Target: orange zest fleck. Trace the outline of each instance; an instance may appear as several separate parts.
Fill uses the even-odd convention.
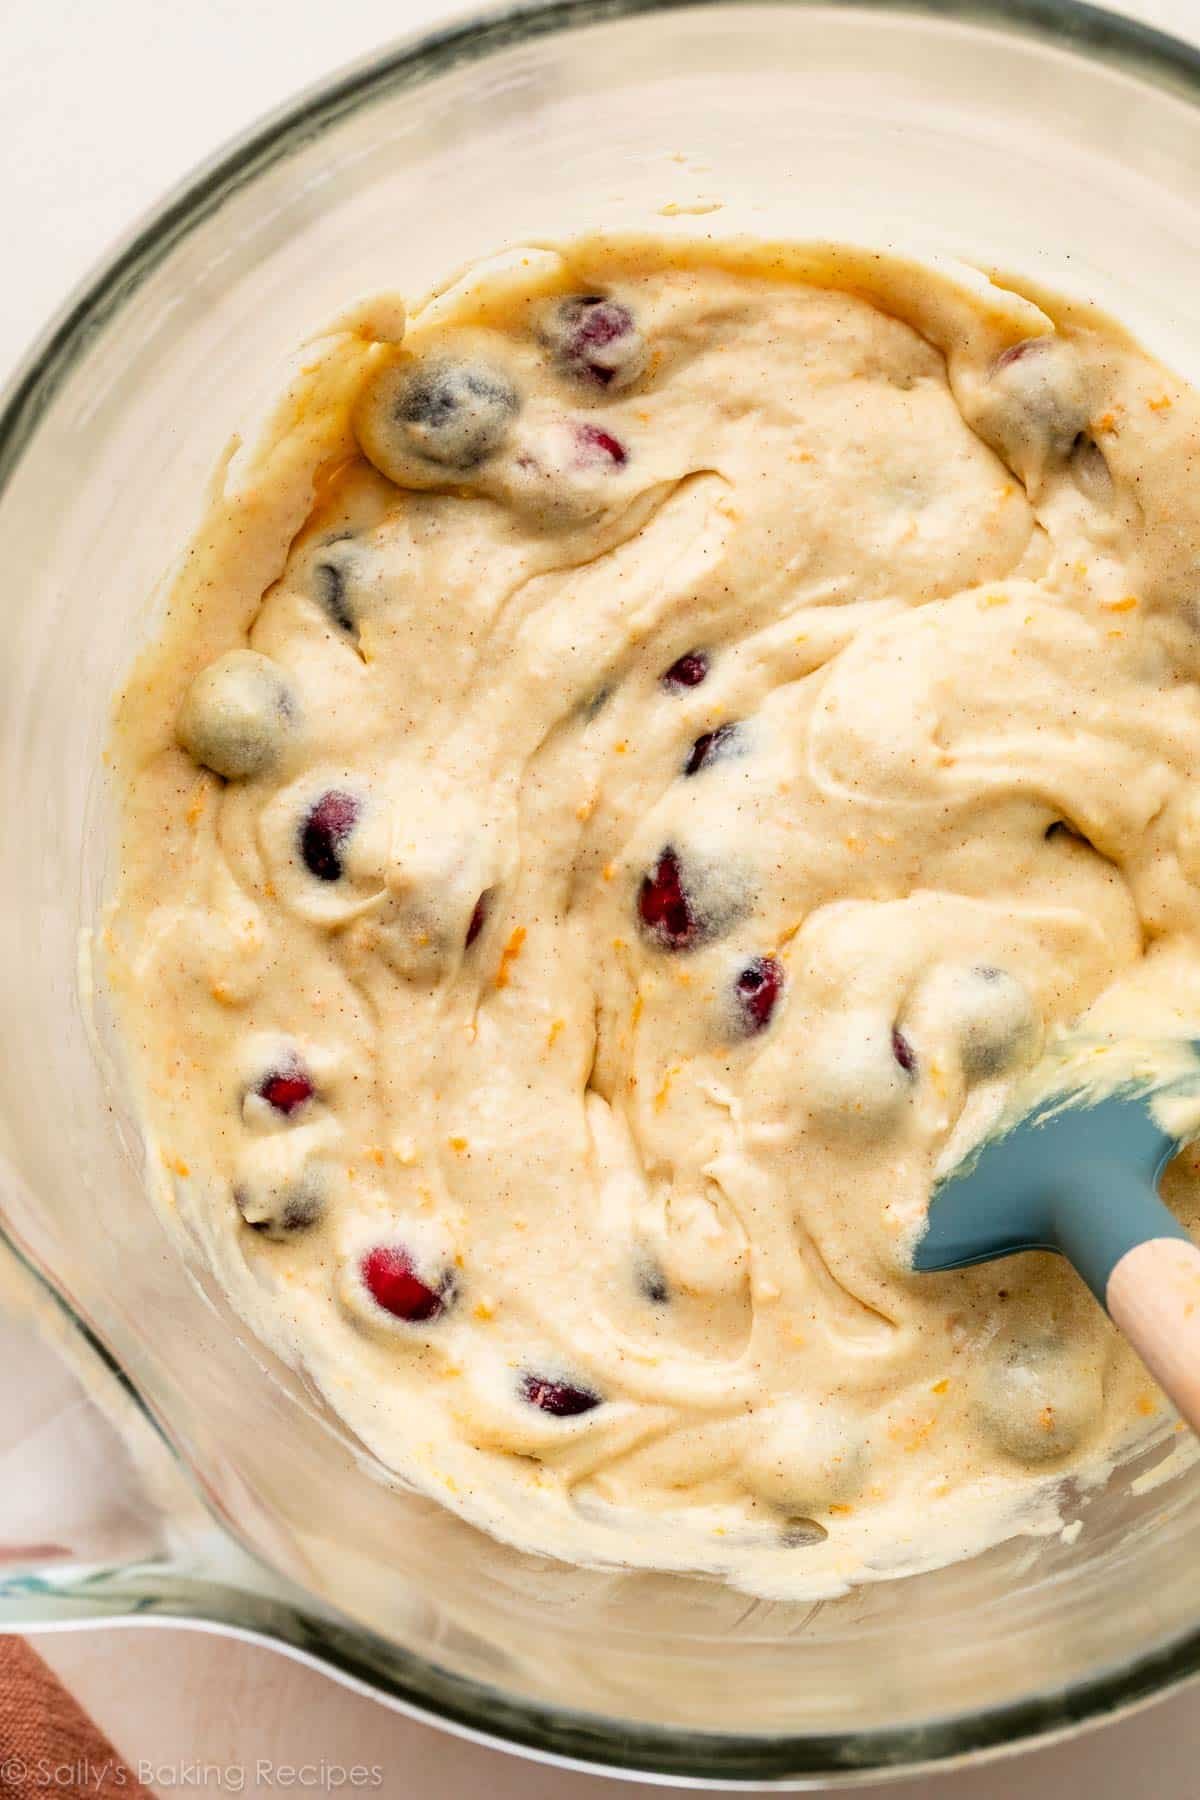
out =
[[[359,460],[356,456],[336,456],[319,465],[314,474],[312,488],[314,510],[328,503],[350,470],[356,466]]]
[[[500,990],[509,984],[511,968],[520,955],[527,935],[526,929],[522,926],[515,926],[502,952],[500,962],[494,980],[495,987]]]
[[[462,1154],[466,1152],[468,1148],[468,1139],[463,1136],[456,1135],[449,1137],[447,1141],[450,1148],[458,1154]]]
[[[656,1112],[663,1112],[667,1103],[674,1078],[680,1071],[682,1064],[674,1064],[669,1067],[665,1073],[661,1084],[654,1097],[654,1108]]]
[[[551,1024],[547,1039],[547,1049],[552,1048],[565,1027],[565,1019],[557,1018]]]
[[[920,1449],[935,1429],[936,1416],[932,1413],[923,1419],[915,1416],[902,1420],[889,1428],[888,1437],[907,1453],[913,1453]]]

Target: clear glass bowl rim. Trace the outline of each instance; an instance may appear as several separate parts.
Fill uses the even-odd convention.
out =
[[[310,87],[229,142],[153,206],[81,283],[31,346],[0,393],[0,498],[8,485],[49,403],[96,335],[179,243],[231,195],[356,109],[518,44],[600,23],[705,6],[767,4],[784,8],[924,16],[1032,37],[1051,47],[1109,63],[1200,108],[1200,49],[1148,25],[1078,0],[536,0],[459,16],[436,30],[401,39]],[[198,1592],[177,1622],[227,1624],[241,1635],[260,1636],[421,1718],[479,1741],[592,1772],[695,1785],[801,1788],[856,1784],[974,1762],[1062,1737],[1136,1709],[1200,1674],[1200,1627],[1125,1666],[1044,1696],[909,1728],[834,1735],[760,1736],[648,1727],[593,1714],[526,1703],[383,1643],[367,1631],[304,1613],[279,1629],[279,1614],[247,1630]],[[161,1436],[164,1429],[112,1354],[85,1321],[71,1314],[75,1326]],[[34,1266],[0,1226],[1,1240],[69,1312],[46,1272]]]

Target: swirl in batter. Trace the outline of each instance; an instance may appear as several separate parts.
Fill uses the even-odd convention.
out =
[[[566,1559],[713,1570],[761,1591],[792,1593],[931,1564],[1053,1519],[1055,1491],[1168,1421],[1163,1403],[1070,1270],[1040,1255],[937,1278],[907,1266],[938,1159],[1067,1022],[1178,1032],[1200,1019],[1200,530],[1197,398],[1096,311],[962,272],[833,248],[681,246],[626,238],[516,253],[468,274],[405,321],[398,301],[362,306],[310,349],[260,443],[228,467],[119,709],[123,871],[107,929],[108,966],[165,1198],[258,1333],[305,1372],[382,1464],[507,1539]],[[1192,1217],[1195,1179],[1181,1158],[1167,1192]]]

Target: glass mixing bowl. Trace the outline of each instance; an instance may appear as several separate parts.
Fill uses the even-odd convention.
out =
[[[557,4],[464,22],[339,76],[259,129],[173,195],[74,300],[25,365],[0,418],[0,530],[4,631],[0,668],[0,1221],[87,1388],[122,1431],[64,1401],[58,1436],[35,1426],[17,1352],[3,1339],[5,1464],[34,1482],[0,1481],[0,1617],[8,1627],[130,1614],[201,1619],[266,1635],[437,1721],[530,1751],[599,1767],[714,1781],[808,1783],[961,1758],[1110,1715],[1200,1670],[1200,1469],[1133,1486],[1128,1469],[1083,1502],[1078,1537],[1014,1541],[954,1567],[862,1588],[815,1607],[766,1604],[697,1578],[572,1568],[511,1552],[420,1497],[386,1488],[298,1375],[273,1363],[165,1236],[142,1183],[140,1140],[87,995],[88,939],[111,868],[110,805],[102,765],[111,693],[152,615],[162,573],[191,532],[217,452],[277,384],[277,359],[359,291],[395,284],[412,294],[493,247],[608,224],[704,235],[742,230],[868,240],[1023,270],[1102,299],[1184,372],[1200,376],[1200,55],[1153,33],[1067,0],[912,5],[562,0]],[[122,1477],[116,1498],[89,1505],[99,1467]],[[52,1438],[58,1474],[34,1480]]]

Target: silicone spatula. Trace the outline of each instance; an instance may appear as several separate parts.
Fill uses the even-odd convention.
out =
[[[950,1271],[1033,1249],[1060,1252],[1074,1265],[1187,1423],[1200,1433],[1200,1249],[1157,1194],[1161,1171],[1184,1143],[1200,1133],[1200,1042],[1132,1042],[1068,1039],[1017,1084],[992,1128],[934,1187],[926,1227],[913,1254],[917,1271]]]

